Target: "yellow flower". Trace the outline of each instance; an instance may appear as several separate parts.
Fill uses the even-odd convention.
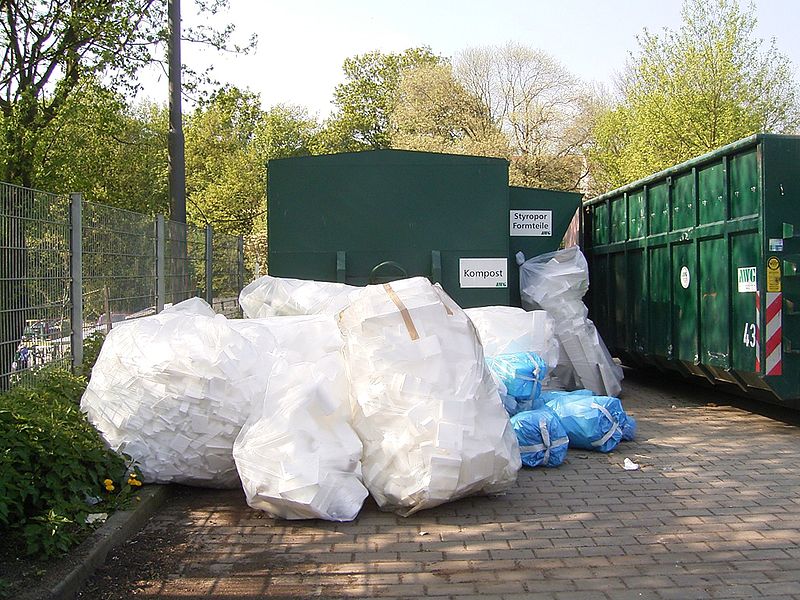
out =
[[[105,489],[110,492],[114,490],[115,488],[113,484],[109,484],[105,486]]]
[[[135,487],[143,485],[142,484],[142,482],[141,482],[136,479],[132,477],[127,480],[128,485],[135,486]]]
[[[105,479],[103,482],[103,483],[106,487],[111,486],[113,485],[113,481],[110,479]]]
[[[129,475],[129,479],[136,479],[137,477],[136,473],[134,472]]]

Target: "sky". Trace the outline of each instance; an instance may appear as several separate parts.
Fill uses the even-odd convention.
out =
[[[636,37],[645,28],[655,32],[665,27],[676,29],[680,26],[680,0],[510,0],[473,0],[230,0],[230,8],[220,18],[238,27],[234,38],[244,42],[251,33],[258,34],[258,49],[249,56],[231,56],[183,45],[183,61],[197,68],[213,63],[216,80],[259,92],[265,109],[279,103],[305,106],[311,114],[325,119],[333,109],[331,102],[335,86],[343,80],[341,67],[345,58],[370,51],[399,52],[410,47],[428,45],[435,53],[450,57],[471,46],[502,45],[511,41],[542,50],[559,60],[572,73],[586,81],[612,86],[616,75],[623,69],[629,53],[637,48]],[[759,38],[776,39],[778,49],[793,61],[796,79],[800,79],[800,3],[796,0],[755,0]],[[146,97],[165,104],[167,100],[167,80],[152,73],[143,77]],[[185,26],[196,22],[192,0],[182,1]]]

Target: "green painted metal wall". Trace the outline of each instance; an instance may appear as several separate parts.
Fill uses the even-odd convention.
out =
[[[445,290],[463,307],[509,304],[509,287],[465,288],[460,285],[459,259],[472,258],[508,259],[508,163],[501,159],[391,150],[272,160],[268,166],[268,211],[269,273],[276,276],[344,282],[357,285],[419,275],[441,283]]]
[[[590,265],[591,283],[589,301],[592,316],[610,349],[627,363],[674,370],[750,396],[793,405],[800,403],[800,326],[797,305],[800,295],[796,264],[800,263],[800,136],[755,135],[594,199],[584,207],[584,245]]]
[[[580,208],[582,196],[577,193],[530,188],[512,187],[509,190],[509,214],[508,218],[509,236],[509,265],[511,266],[509,278],[510,300],[512,306],[521,306],[519,283],[519,271],[516,267],[515,257],[518,252],[522,252],[528,259],[538,255],[558,250],[567,229],[576,211]],[[537,224],[544,223],[543,229],[520,229],[519,225],[526,225],[519,216],[514,216],[521,212],[526,216],[537,217]],[[514,223],[519,223],[517,229]]]

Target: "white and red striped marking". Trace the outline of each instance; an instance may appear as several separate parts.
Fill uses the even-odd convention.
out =
[[[778,292],[766,292],[765,357],[765,375],[772,376],[782,375],[782,293]]]
[[[761,356],[760,345],[761,335],[760,326],[761,318],[760,320],[761,306],[761,295],[760,291],[756,291],[755,296],[755,302],[756,304],[755,308],[756,312],[755,317],[755,326],[756,330],[755,335],[755,373],[761,373]]]

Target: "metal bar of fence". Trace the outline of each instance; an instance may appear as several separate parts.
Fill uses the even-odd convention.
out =
[[[156,216],[156,311],[160,312],[164,309],[166,290],[165,255],[166,237],[164,215],[160,214]]]
[[[70,197],[70,253],[71,297],[72,308],[71,313],[71,333],[70,337],[72,362],[73,368],[79,367],[83,359],[83,295],[82,272],[82,194],[73,192]]]
[[[213,230],[210,225],[206,225],[205,232],[205,262],[206,296],[206,300],[209,304],[213,304]]]

